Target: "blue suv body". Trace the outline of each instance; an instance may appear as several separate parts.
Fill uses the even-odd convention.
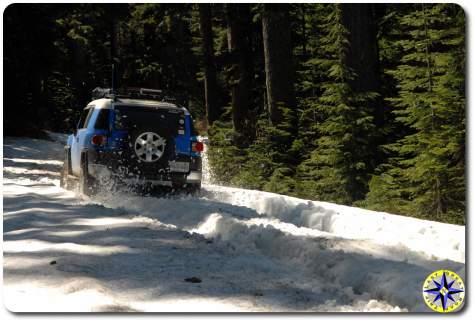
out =
[[[71,179],[78,179],[81,192],[88,194],[94,193],[100,183],[107,177],[126,185],[143,186],[166,186],[196,190],[200,188],[202,173],[201,154],[203,146],[194,130],[193,121],[188,110],[176,104],[159,100],[147,99],[145,95],[135,97],[116,95],[104,95],[106,96],[92,101],[84,108],[74,133],[69,135],[65,149],[65,159],[61,181],[62,186],[67,186]]]

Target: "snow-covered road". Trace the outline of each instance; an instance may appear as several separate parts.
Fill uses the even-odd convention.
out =
[[[269,193],[205,184],[199,196],[177,195],[165,198],[142,197],[128,193],[104,191],[92,200],[59,188],[59,171],[62,165],[62,144],[57,142],[5,137],[3,149],[4,299],[8,309],[19,312],[32,311],[194,311],[427,311],[421,295],[422,282],[430,272],[440,269],[450,269],[465,277],[465,227],[426,221],[321,202],[310,201]],[[195,277],[201,283],[191,283],[184,280]]]

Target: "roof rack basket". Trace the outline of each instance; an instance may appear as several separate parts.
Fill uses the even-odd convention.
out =
[[[118,95],[122,97],[124,97],[121,95],[131,98],[154,99],[162,100],[164,97],[162,90],[156,89],[143,88],[139,88],[129,87],[131,88],[126,88]]]
[[[155,89],[143,88],[132,87],[120,89],[117,92],[112,90],[111,88],[106,88],[96,87],[92,92],[92,99],[109,98],[134,98],[139,99],[168,100],[173,100],[173,98],[168,97],[163,94],[162,90]]]

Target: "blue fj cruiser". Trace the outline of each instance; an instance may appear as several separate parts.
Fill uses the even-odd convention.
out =
[[[117,183],[142,187],[168,186],[176,189],[199,190],[201,185],[202,169],[201,153],[203,149],[203,143],[199,141],[193,126],[193,121],[187,109],[174,103],[163,101],[161,91],[141,88],[137,89],[127,89],[124,93],[116,94],[109,89],[96,88],[93,92],[93,100],[84,108],[73,134],[69,135],[65,149],[64,164],[61,176],[61,186],[67,188],[76,179],[81,193],[88,195],[96,193],[103,178],[112,178]]]

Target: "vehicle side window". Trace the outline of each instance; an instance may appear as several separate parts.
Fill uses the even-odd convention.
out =
[[[114,111],[115,115],[114,122],[114,128],[120,130],[125,129],[126,127],[126,115],[123,115],[119,109],[115,109]]]
[[[84,128],[84,125],[86,120],[92,109],[93,108],[87,108],[82,111],[79,119],[77,124],[77,128],[79,129]]]
[[[109,120],[110,110],[108,109],[100,109],[94,127],[96,129],[104,130],[108,130],[109,128]]]
[[[84,123],[81,128],[87,128],[89,124],[91,118],[94,111],[94,108],[92,107],[87,111],[89,111],[85,120]]]

